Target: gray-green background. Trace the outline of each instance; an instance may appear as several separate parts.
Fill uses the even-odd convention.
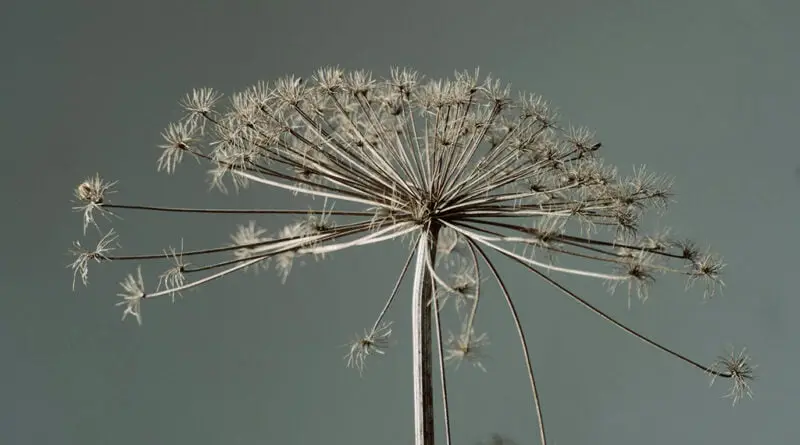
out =
[[[287,74],[309,75],[316,67],[332,64],[385,74],[392,65],[411,66],[434,78],[478,66],[523,90],[540,93],[559,107],[567,122],[592,127],[604,143],[603,156],[626,172],[639,163],[676,177],[677,204],[654,224],[710,245],[727,259],[725,294],[703,305],[698,289],[684,294],[680,278],[664,277],[647,302],[628,309],[624,291],[610,296],[601,283],[568,277],[562,281],[636,328],[702,362],[709,362],[728,345],[747,346],[759,366],[754,398],[731,409],[723,381],[709,389],[707,377],[610,327],[512,264],[502,264],[528,328],[549,436],[554,444],[788,444],[797,442],[799,401],[797,328],[798,176],[798,7],[789,1],[405,1],[63,1],[5,2],[0,15],[0,133],[3,253],[0,257],[0,442],[7,444],[410,444],[412,414],[407,295],[396,308],[394,346],[385,357],[372,361],[363,377],[344,367],[342,344],[372,323],[405,258],[405,245],[348,251],[295,269],[284,286],[273,272],[241,275],[190,293],[174,304],[167,299],[144,304],[144,326],[118,321],[117,284],[135,265],[103,265],[90,269],[90,287],[71,292],[68,247],[81,236],[80,217],[70,211],[73,186],[96,172],[120,182],[116,202],[193,206],[307,207],[308,203],[257,186],[239,196],[208,192],[203,172],[188,162],[174,177],[154,172],[160,130],[181,115],[176,101],[193,87],[212,86],[228,93]],[[521,444],[534,443],[535,419],[513,330],[497,291],[489,288],[480,325],[492,339],[486,374],[467,366],[450,375],[454,437],[457,444],[472,444],[499,431]],[[126,213],[112,223],[128,252],[156,251],[183,238],[188,248],[225,244],[241,217],[195,218]],[[158,270],[145,264],[146,282],[153,286]],[[266,218],[258,221],[274,231],[285,221]]]

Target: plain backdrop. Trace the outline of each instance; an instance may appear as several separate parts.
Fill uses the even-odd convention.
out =
[[[514,90],[540,93],[560,109],[564,122],[591,127],[603,143],[602,156],[625,173],[640,164],[675,177],[676,201],[666,215],[649,219],[645,231],[666,227],[722,254],[726,261],[724,294],[704,303],[701,290],[685,291],[681,278],[664,276],[645,303],[628,306],[624,291],[611,296],[600,282],[563,276],[561,281],[633,327],[699,361],[709,363],[729,345],[745,346],[759,366],[754,398],[732,408],[726,399],[727,381],[710,386],[708,377],[620,332],[509,262],[501,264],[528,330],[549,435],[552,444],[791,444],[798,435],[798,296],[796,291],[799,201],[797,122],[800,111],[797,4],[778,0],[608,1],[377,1],[355,0],[185,1],[66,1],[6,2],[0,15],[0,134],[3,253],[0,262],[0,442],[7,444],[409,444],[413,440],[408,292],[395,308],[393,345],[387,355],[370,362],[363,377],[344,366],[342,345],[372,323],[404,262],[408,247],[401,243],[349,251],[295,268],[284,285],[273,271],[239,275],[187,294],[173,304],[168,298],[143,305],[144,325],[120,321],[117,284],[136,264],[104,264],[90,268],[90,286],[72,291],[69,249],[75,239],[91,246],[95,237],[82,238],[80,215],[71,211],[73,187],[95,172],[118,182],[117,203],[225,207],[308,207],[290,195],[256,186],[238,195],[209,192],[204,170],[187,161],[174,177],[155,172],[161,130],[182,115],[176,101],[193,88],[211,86],[227,94],[289,73],[308,77],[317,67],[333,64],[386,76],[391,66],[410,66],[433,78],[476,67],[512,84]],[[520,444],[536,444],[535,416],[511,322],[496,290],[488,290],[479,326],[491,336],[487,373],[468,366],[449,374],[454,443],[468,445],[500,433]],[[221,245],[246,217],[177,217],[127,212],[104,226],[116,228],[126,253],[156,252],[183,239],[187,248]],[[288,220],[261,217],[258,222],[274,231]],[[159,270],[144,264],[145,279],[152,285]]]

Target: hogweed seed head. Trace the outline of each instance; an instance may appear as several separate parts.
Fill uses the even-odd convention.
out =
[[[389,339],[392,333],[391,326],[393,322],[382,322],[368,330],[365,330],[363,335],[357,337],[348,345],[349,349],[345,356],[346,362],[348,367],[356,369],[361,374],[365,368],[366,364],[366,360],[370,355],[375,354],[384,355],[386,350],[389,346]]]
[[[119,236],[111,228],[98,242],[95,248],[90,250],[83,248],[78,240],[73,243],[73,248],[69,252],[77,257],[74,262],[69,265],[73,270],[73,279],[72,288],[74,292],[77,278],[79,277],[84,286],[88,285],[88,264],[92,261],[99,263],[108,259],[108,254],[115,249],[114,245],[119,246],[116,242]]]
[[[98,231],[101,231],[95,220],[94,213],[96,211],[106,216],[113,214],[102,206],[107,203],[107,195],[114,193],[113,187],[116,185],[116,181],[112,182],[104,181],[98,173],[93,177],[89,177],[76,187],[74,194],[79,204],[72,209],[83,213],[83,233],[86,234],[86,230],[89,225],[94,225]]]
[[[687,279],[686,288],[690,287],[699,280],[704,284],[704,289],[703,298],[706,299],[713,297],[717,292],[723,288],[725,284],[721,277],[721,272],[725,265],[717,255],[709,253],[701,255],[696,255],[690,265],[691,270]]]
[[[125,306],[122,317],[123,321],[129,315],[133,316],[141,326],[142,321],[141,314],[141,302],[146,296],[143,280],[141,272],[141,267],[137,267],[136,276],[129,274],[120,284],[123,289],[123,292],[116,294],[124,299],[117,304],[117,306]]]
[[[232,252],[236,259],[241,260],[259,257],[260,255],[269,253],[269,247],[267,243],[273,239],[267,235],[267,230],[257,226],[255,221],[251,220],[246,226],[242,225],[238,226],[237,230],[231,237],[234,246],[240,247]],[[269,264],[269,257],[265,257],[265,260],[257,264],[262,268],[266,269]],[[256,268],[254,269],[256,272],[260,269]]]
[[[202,88],[194,90],[179,102],[186,112],[185,120],[183,121],[191,125],[198,125],[202,134],[204,131],[206,122],[211,119],[215,104],[221,99],[222,95],[211,88]]]
[[[713,385],[717,377],[723,376],[728,377],[731,381],[731,386],[730,391],[723,396],[732,400],[732,404],[736,405],[738,401],[745,397],[752,398],[752,391],[750,387],[750,382],[756,378],[754,373],[756,366],[750,364],[750,358],[747,354],[745,348],[741,349],[738,353],[731,347],[727,356],[720,356],[710,369],[711,379],[710,385]]]
[[[262,82],[230,97],[228,105],[220,104],[221,94],[209,88],[195,89],[181,101],[186,116],[166,127],[156,168],[171,174],[187,155],[208,165],[211,187],[227,193],[228,185],[285,191],[294,200],[313,198],[311,210],[301,204],[289,209],[200,209],[109,203],[113,185],[96,175],[85,180],[74,192],[85,225],[99,226],[94,214],[112,215],[111,210],[167,212],[199,215],[238,214],[297,217],[295,221],[270,234],[253,220],[233,233],[230,245],[126,256],[109,255],[117,235],[110,230],[91,251],[74,245],[73,280],[87,283],[89,261],[166,261],[172,264],[160,275],[156,289],[147,294],[140,268],[122,282],[123,319],[130,314],[140,323],[143,300],[178,293],[242,271],[274,265],[283,281],[308,255],[321,260],[340,250],[398,241],[412,251],[373,326],[349,345],[347,365],[362,372],[368,355],[384,354],[392,328],[383,318],[399,299],[401,284],[413,269],[414,366],[418,384],[431,357],[424,356],[433,338],[422,326],[439,326],[439,312],[431,309],[453,296],[456,308],[468,308],[460,332],[439,345],[440,359],[460,365],[465,360],[482,369],[489,336],[474,332],[482,283],[487,276],[502,292],[520,338],[539,420],[541,412],[524,330],[510,293],[494,263],[501,256],[625,332],[674,357],[734,383],[733,401],[748,393],[752,370],[743,355],[732,355],[709,369],[632,330],[562,285],[559,279],[571,275],[604,280],[611,289],[624,286],[643,301],[659,275],[682,275],[689,285],[701,280],[705,285],[704,299],[714,295],[722,285],[723,262],[715,254],[701,253],[692,241],[669,241],[665,234],[640,234],[642,217],[651,210],[662,212],[670,201],[671,180],[638,166],[626,177],[597,157],[602,145],[590,129],[559,126],[557,112],[539,96],[521,93],[515,100],[508,85],[473,71],[456,73],[452,79],[428,80],[414,70],[392,67],[388,78],[380,79],[368,72],[326,67],[306,79],[289,75],[272,83]],[[414,385],[417,399],[429,386]],[[352,304],[374,303],[361,295]],[[441,272],[467,264],[453,273]]]
[[[473,303],[477,296],[479,288],[478,276],[477,272],[472,265],[466,262],[462,262],[461,266],[455,272],[451,274],[451,279],[444,285],[437,286],[436,298],[440,301],[438,305],[440,311],[444,308],[449,300],[454,300],[456,310],[460,312],[463,308],[468,307]]]
[[[184,153],[188,152],[192,153],[193,145],[195,141],[199,130],[196,121],[190,120],[170,124],[162,134],[166,143],[158,146],[164,150],[157,162],[157,171],[163,170],[170,174],[175,172],[177,164],[182,161]]]
[[[183,259],[183,240],[181,240],[181,245],[180,252],[177,252],[175,248],[169,246],[169,250],[164,252],[165,257],[170,258],[173,264],[172,266],[160,275],[157,287],[157,291],[164,289],[172,289],[171,295],[173,303],[176,295],[180,295],[180,291],[173,290],[183,287],[186,282],[185,271],[192,265]]]
[[[467,362],[484,372],[487,372],[482,362],[486,357],[485,349],[490,345],[487,333],[482,333],[476,336],[474,329],[470,328],[468,331],[465,327],[459,334],[450,333],[447,342],[447,348],[445,352],[445,361],[454,363],[457,370],[463,362]]]

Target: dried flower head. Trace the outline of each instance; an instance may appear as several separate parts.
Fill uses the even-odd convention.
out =
[[[686,285],[687,288],[693,286],[697,281],[701,281],[704,285],[703,299],[707,299],[712,297],[725,285],[721,277],[721,272],[725,265],[718,256],[710,253],[701,255],[694,255],[695,258],[690,262],[690,270]]]
[[[471,306],[476,298],[480,288],[477,270],[469,263],[463,262],[454,274],[452,274],[450,280],[437,288],[436,296],[439,300],[439,310],[443,309],[449,300],[453,299],[457,311],[461,311],[463,308]]]
[[[368,330],[365,330],[363,335],[355,338],[350,344],[348,353],[345,356],[347,366],[358,370],[362,374],[366,364],[366,360],[370,355],[375,354],[385,355],[385,351],[389,346],[389,341],[392,331],[391,326],[393,322],[382,322]]]
[[[123,321],[129,315],[135,317],[140,326],[142,322],[141,313],[141,302],[147,295],[145,291],[143,280],[141,272],[141,267],[137,267],[136,277],[129,273],[120,284],[123,289],[123,292],[116,294],[124,299],[117,304],[117,306],[125,306],[122,317]]]
[[[199,129],[195,120],[186,121],[170,124],[162,134],[166,143],[158,146],[164,150],[162,154],[158,159],[157,166],[158,171],[164,170],[168,173],[174,173],[177,165],[182,161],[184,153],[188,152],[194,154],[192,145],[196,139]]]
[[[157,290],[166,289],[181,289],[186,283],[185,273],[190,264],[183,259],[184,244],[182,239],[179,253],[174,247],[169,247],[168,251],[164,250],[164,255],[172,261],[173,265],[160,275],[157,287]],[[176,293],[179,296],[181,291],[172,291],[171,296],[174,303]]]
[[[94,211],[98,211],[105,216],[112,213],[102,206],[107,203],[106,196],[115,192],[112,189],[116,182],[110,182],[104,181],[98,174],[93,177],[89,177],[76,188],[74,194],[80,204],[72,208],[83,213],[83,231],[85,236],[87,227],[92,224],[100,231],[94,217]]]
[[[662,235],[641,234],[640,221],[650,210],[663,211],[669,202],[671,181],[642,167],[625,177],[598,157],[602,145],[591,130],[560,126],[557,112],[537,94],[512,95],[509,86],[493,78],[481,78],[478,71],[459,72],[449,79],[428,80],[414,70],[393,68],[386,79],[367,72],[325,67],[306,79],[291,75],[232,94],[227,104],[220,103],[221,95],[210,88],[195,89],[181,101],[186,115],[166,128],[156,168],[173,174],[186,155],[208,165],[212,187],[220,190],[262,187],[286,192],[293,202],[292,208],[218,209],[156,206],[134,203],[107,202],[113,184],[96,176],[83,182],[75,192],[85,227],[97,224],[93,211],[110,214],[110,210],[206,215],[230,214],[297,219],[270,234],[253,222],[238,228],[228,246],[117,256],[106,255],[114,238],[110,233],[90,252],[76,245],[73,280],[86,280],[89,261],[171,261],[154,292],[146,293],[140,269],[121,283],[124,312],[140,321],[143,300],[179,293],[243,271],[274,266],[283,282],[303,258],[327,259],[340,250],[391,243],[410,252],[388,297],[382,302],[361,295],[351,304],[381,306],[373,326],[349,345],[347,365],[363,372],[367,356],[384,352],[392,331],[384,316],[401,301],[401,283],[412,281],[410,300],[415,412],[415,441],[420,445],[433,438],[432,351],[438,350],[440,363],[469,361],[481,369],[488,336],[474,333],[484,280],[502,293],[519,337],[538,420],[540,441],[546,443],[537,389],[523,325],[498,263],[507,260],[613,325],[672,357],[708,372],[715,372],[625,326],[562,284],[566,276],[579,276],[609,282],[609,287],[628,286],[628,295],[644,300],[658,276],[671,274],[706,283],[705,298],[721,287],[723,263],[712,253],[701,254],[691,241],[671,242]],[[734,380],[735,394],[749,394],[750,369],[738,354],[718,363],[715,376]],[[454,296],[463,315],[459,333],[442,342],[440,311],[432,309]]]
[[[474,329],[464,329],[457,335],[450,333],[447,342],[445,361],[453,362],[457,370],[465,360],[486,373],[486,369],[481,361],[486,358],[485,350],[490,344],[487,333],[482,333],[479,335],[475,335]]]
[[[89,262],[94,261],[98,263],[109,259],[107,254],[114,250],[118,236],[111,228],[98,242],[94,249],[89,250],[82,247],[79,241],[73,242],[73,248],[69,252],[77,257],[74,262],[69,265],[73,270],[73,280],[72,287],[74,291],[77,278],[79,277],[84,286],[88,285],[88,266]]]
[[[237,230],[231,237],[234,246],[239,247],[233,253],[234,257],[239,260],[252,258],[256,258],[269,251],[268,243],[273,239],[267,235],[267,230],[256,225],[256,222],[251,220],[246,226],[242,225],[238,226]],[[268,261],[263,261],[258,264],[263,268],[268,268]],[[257,272],[259,269],[253,269]]]
[[[222,95],[211,88],[202,88],[194,90],[190,93],[186,95],[184,99],[180,102],[186,112],[185,122],[193,125],[198,123],[201,132],[204,130],[206,122],[214,117],[212,115],[214,106],[218,102]]]
[[[750,364],[750,357],[746,353],[746,348],[742,348],[738,353],[731,347],[728,356],[720,356],[717,360],[711,367],[709,373],[712,376],[711,381],[711,386],[715,382],[717,377],[725,377],[730,379],[731,383],[731,387],[728,393],[723,397],[732,399],[733,406],[740,400],[745,397],[752,398],[752,393],[749,382],[755,379],[755,366]]]
[[[610,291],[614,292],[619,285],[623,283],[627,285],[628,301],[628,307],[630,310],[631,300],[631,296],[635,293],[638,299],[643,302],[646,301],[649,295],[649,289],[656,281],[655,273],[657,269],[653,266],[654,256],[647,251],[639,250],[625,250],[628,256],[628,260],[618,265],[617,269],[621,276],[626,276],[625,280],[616,278],[608,280],[607,284]]]

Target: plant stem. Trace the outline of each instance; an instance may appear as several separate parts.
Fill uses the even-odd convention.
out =
[[[426,264],[429,260],[432,265],[435,260],[439,229],[438,225],[432,225],[420,238],[417,247],[412,304],[413,377],[414,383],[414,419],[415,445],[434,445],[433,381],[432,376],[432,348],[431,307],[429,303],[433,297],[433,279]]]

